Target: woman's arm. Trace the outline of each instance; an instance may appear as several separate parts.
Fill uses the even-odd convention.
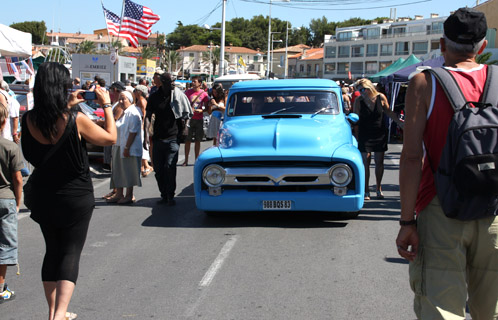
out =
[[[404,127],[404,123],[400,120],[399,119],[398,115],[391,110],[389,106],[389,104],[385,95],[384,94],[380,94],[382,107],[384,108],[384,111],[388,117],[389,116],[400,128],[403,128]]]
[[[130,148],[134,141],[138,133],[136,132],[130,132],[128,136],[126,144],[124,147],[123,155],[126,157],[130,157]]]
[[[105,121],[104,122],[104,128],[100,127],[87,117],[78,113],[76,120],[79,133],[86,141],[99,146],[108,146],[114,144],[117,138],[117,134],[115,122],[112,110],[110,106],[110,98],[109,93],[101,88],[97,88],[95,91],[97,95],[97,100],[104,110]]]

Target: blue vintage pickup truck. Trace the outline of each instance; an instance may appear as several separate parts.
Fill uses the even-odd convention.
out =
[[[199,157],[194,166],[194,182],[196,206],[207,213],[225,211],[309,211],[346,212],[349,217],[356,217],[364,203],[364,168],[361,156],[351,130],[351,122],[359,121],[356,114],[344,115],[341,90],[332,80],[318,79],[292,79],[288,80],[265,80],[240,82],[233,85],[230,90],[223,124],[219,133],[219,146],[207,149]]]

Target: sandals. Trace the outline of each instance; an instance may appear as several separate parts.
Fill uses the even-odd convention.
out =
[[[384,199],[384,193],[383,195],[382,191],[378,190],[376,193],[377,197],[377,199]]]
[[[102,199],[106,199],[106,200],[114,196],[115,192],[113,189],[112,191],[107,194],[103,196],[102,195]]]
[[[77,318],[77,314],[75,313],[70,312],[66,312],[65,319],[68,320],[73,320]]]
[[[106,199],[106,202],[109,203],[117,203],[121,200],[125,198],[122,196],[117,197],[115,193],[114,195],[109,198]]]
[[[364,200],[371,200],[370,196],[370,192],[365,192],[364,196]]]
[[[147,170],[142,171],[142,177],[147,177],[152,171],[152,169],[150,168],[145,169]]]
[[[136,200],[134,196],[131,198],[125,197],[118,200],[117,203],[118,204],[122,205],[127,204],[132,204],[136,202]]]

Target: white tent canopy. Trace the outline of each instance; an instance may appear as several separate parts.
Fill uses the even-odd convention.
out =
[[[32,55],[32,35],[29,33],[22,32],[2,24],[0,24],[0,56],[28,57]]]

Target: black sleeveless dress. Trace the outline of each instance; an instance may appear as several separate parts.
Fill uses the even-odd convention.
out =
[[[92,180],[90,175],[88,158],[85,141],[79,139],[76,122],[72,128],[66,140],[42,167],[39,167],[45,155],[53,146],[52,144],[42,144],[32,137],[26,122],[26,118],[31,111],[25,114],[22,119],[22,148],[25,159],[32,164],[37,172],[33,184],[33,189],[36,190],[36,195],[31,213],[31,218],[40,224],[48,224],[58,227],[70,226],[86,215],[92,214],[95,203]],[[71,112],[69,116],[75,118],[77,113]]]
[[[379,94],[375,101],[374,107],[370,108],[362,98],[360,101],[359,120],[358,124],[359,128],[358,137],[358,147],[361,152],[383,152],[387,151],[388,130],[385,124],[383,115],[384,115],[381,98]]]

